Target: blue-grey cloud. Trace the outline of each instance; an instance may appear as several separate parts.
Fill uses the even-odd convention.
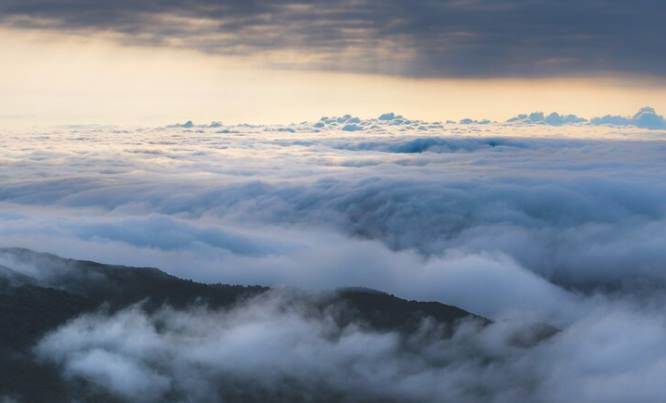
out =
[[[340,116],[325,116],[314,122],[304,122],[278,126],[263,127],[265,131],[273,131],[294,133],[299,132],[303,133],[335,131],[377,133],[383,133],[387,134],[396,129],[405,132],[439,133],[444,129],[456,127],[455,125],[480,127],[498,123],[484,118],[465,118],[458,121],[427,121],[416,119],[411,119],[395,113],[384,113],[376,118],[362,118],[348,114]],[[587,118],[572,114],[561,114],[557,112],[545,113],[539,111],[517,115],[508,119],[504,122],[516,126],[534,125],[555,126],[567,126],[572,125],[636,127],[644,129],[662,130],[666,129],[666,119],[652,107],[647,106],[641,108],[632,116],[607,115],[598,117]],[[242,124],[238,127],[226,126],[216,121],[208,123],[195,123],[191,121],[169,125],[165,128],[179,128],[201,133],[204,129],[216,129],[216,133],[237,133],[244,128]],[[468,133],[468,128],[459,128],[458,133],[463,134]]]
[[[600,125],[629,126],[633,126],[650,129],[666,129],[666,119],[662,116],[656,113],[655,109],[651,107],[643,107],[634,116],[630,117],[608,115],[591,119],[591,124]]]
[[[378,151],[396,153],[404,153],[408,154],[413,153],[433,152],[442,153],[465,152],[472,152],[482,149],[490,149],[495,148],[499,150],[514,147],[520,148],[529,147],[528,144],[515,140],[503,138],[486,138],[482,139],[474,138],[465,138],[457,139],[434,137],[420,137],[410,140],[375,142],[366,142],[347,144],[342,144],[336,147],[341,149],[348,150]]]
[[[178,311],[166,308],[149,314],[137,306],[115,313],[102,312],[83,316],[48,334],[35,348],[36,357],[62,368],[63,377],[74,384],[82,379],[124,401],[156,402],[183,396],[195,402],[235,398],[240,388],[245,399],[262,400],[260,396],[317,396],[329,392],[343,401],[460,402],[490,401],[500,403],[531,401],[554,403],[567,401],[588,402],[660,402],[663,397],[662,379],[666,372],[666,350],[663,346],[666,327],[657,309],[639,309],[635,306],[600,306],[578,321],[540,344],[522,344],[517,341],[531,330],[530,322],[498,322],[482,328],[473,322],[461,323],[450,338],[440,337],[445,330],[425,321],[419,332],[407,338],[393,332],[382,333],[355,326],[339,327],[331,314],[315,315],[300,301],[283,292],[257,299],[229,311],[212,311],[200,308]]]
[[[174,46],[192,48],[211,53],[248,55],[277,50],[303,51],[315,56],[312,62],[298,67],[375,72],[416,76],[541,76],[621,73],[664,76],[666,72],[663,41],[666,6],[659,0],[641,0],[630,2],[618,0],[557,1],[553,0],[528,1],[524,0],[420,1],[393,0],[277,1],[197,0],[141,1],[117,0],[105,2],[90,0],[5,0],[0,5],[0,21],[7,26],[45,29],[87,33],[98,31],[117,33],[123,42],[151,46]],[[276,61],[285,68],[291,65]]]
[[[662,130],[666,129],[666,119],[662,116],[658,114],[654,108],[647,106],[640,109],[637,113],[632,116],[606,115],[589,119],[583,118],[573,114],[564,115],[554,112],[546,115],[542,112],[533,112],[529,114],[521,114],[513,117],[507,120],[508,123],[533,124],[556,126],[575,124],[586,124],[598,126],[631,126],[640,128]]]
[[[618,130],[591,126],[584,129],[598,131],[596,137],[573,139],[520,136],[497,136],[496,132],[539,134],[532,126],[509,125],[443,125],[423,136],[420,129],[398,115],[387,114],[379,119],[362,119],[349,116],[322,119],[337,127],[324,130],[307,123],[284,127],[196,125],[197,134],[184,127],[137,131],[124,134],[102,129],[87,137],[80,129],[50,133],[50,138],[22,136],[20,142],[6,138],[0,201],[5,203],[0,231],[4,245],[48,246],[52,252],[94,259],[96,254],[117,263],[151,265],[150,258],[179,275],[211,281],[319,286],[332,285],[377,286],[412,297],[451,298],[435,280],[441,267],[455,267],[456,256],[485,256],[478,265],[490,267],[520,267],[551,283],[587,293],[599,287],[630,290],[639,284],[650,283],[658,288],[666,283],[662,270],[666,190],[663,177],[663,142],[647,133],[631,141],[624,135],[606,139]],[[425,275],[406,280],[400,266],[419,267]],[[346,122],[377,128],[352,133],[341,130]],[[480,298],[473,309],[485,311],[494,305]],[[418,259],[437,262],[432,267]],[[45,141],[53,147],[43,152]]]
[[[569,124],[583,123],[588,121],[585,119],[572,114],[566,115],[561,115],[555,112],[546,115],[542,112],[534,112],[529,114],[522,114],[509,119],[508,122],[516,122],[534,124],[542,124],[555,126],[559,126]]]
[[[397,341],[398,334],[334,327],[328,317],[313,317],[280,299],[219,312],[197,308],[146,313],[139,307],[112,313],[100,312],[80,317],[45,336],[34,351],[38,357],[60,368],[65,379],[77,384],[82,379],[123,400],[163,401],[165,396],[200,392],[203,400],[232,375],[237,382],[251,381],[269,393],[278,393],[285,377],[307,389],[312,384],[378,401],[395,395],[406,401],[439,401],[444,394],[456,402],[485,401],[661,401],[665,366],[663,306],[666,287],[666,168],[664,132],[633,127],[657,119],[654,110],[643,109],[631,127],[579,124],[552,128],[527,122],[472,124],[420,122],[390,112],[369,120],[349,115],[283,126],[204,124],[147,129],[82,127],[15,133],[0,136],[0,246],[21,246],[105,263],[160,267],[169,273],[200,281],[293,286],[317,290],[346,286],[378,288],[404,297],[449,303],[496,320],[490,327],[459,326],[452,341],[443,341],[427,322],[414,339]],[[72,275],[67,266],[36,259],[25,261],[5,250],[0,251],[0,278],[19,282],[26,277],[52,287],[63,286]],[[514,337],[536,321],[556,325],[561,332],[537,345],[517,346]],[[364,130],[344,131],[345,125],[357,125]]]

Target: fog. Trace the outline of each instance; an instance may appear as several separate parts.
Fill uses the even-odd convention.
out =
[[[419,332],[408,337],[393,333],[378,333],[354,326],[338,327],[329,315],[313,316],[291,298],[277,294],[229,311],[209,311],[203,308],[178,311],[167,309],[148,315],[138,306],[112,315],[103,313],[84,316],[48,335],[35,349],[40,359],[61,364],[65,379],[86,378],[104,387],[114,395],[134,401],[158,402],[167,397],[181,401],[206,401],[237,397],[237,385],[252,385],[250,397],[271,396],[300,400],[330,394],[338,401],[357,401],[472,402],[481,401],[504,402],[526,401],[545,402],[620,402],[631,401],[658,402],[663,398],[664,388],[661,380],[666,373],[665,324],[661,312],[600,301],[596,309],[544,342],[534,345],[523,345],[515,338],[528,330],[529,321],[499,321],[485,328],[474,322],[459,323],[452,338],[442,338],[443,330],[425,321]]]
[[[627,125],[620,127],[581,124],[553,126],[524,122],[469,124],[414,121],[394,115],[378,119],[327,117],[318,122],[278,126],[205,124],[181,124],[163,128],[63,127],[41,132],[8,132],[0,138],[0,246],[16,246],[105,263],[158,267],[177,276],[199,281],[295,287],[323,291],[346,286],[365,286],[409,298],[452,304],[496,321],[487,327],[463,323],[446,342],[425,322],[422,333],[406,342],[394,333],[379,333],[360,328],[336,328],[327,317],[309,317],[299,305],[285,310],[282,294],[227,311],[211,311],[204,307],[147,313],[139,306],[116,313],[104,312],[83,316],[47,335],[35,349],[41,359],[61,365],[65,379],[88,378],[120,397],[153,401],[198,390],[192,401],[235,382],[256,381],[264,391],[276,392],[287,378],[307,394],[309,388],[324,387],[350,400],[391,398],[416,401],[606,401],[658,401],[666,392],[660,381],[666,372],[665,325],[661,308],[666,284],[666,132]],[[511,337],[535,323],[550,323],[561,332],[536,346],[516,346]],[[22,266],[22,273],[39,277],[39,270]],[[14,268],[7,257],[0,257],[0,265]]]

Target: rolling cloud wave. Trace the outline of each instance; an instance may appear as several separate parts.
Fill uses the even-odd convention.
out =
[[[3,137],[0,178],[0,237],[2,246],[19,246],[108,263],[161,267],[170,273],[202,281],[291,286],[319,289],[347,286],[375,287],[404,297],[442,301],[496,320],[484,329],[461,324],[452,341],[442,344],[426,323],[416,351],[404,348],[398,334],[332,327],[326,316],[312,318],[298,306],[284,311],[284,297],[219,312],[202,307],[146,313],[140,306],[119,312],[100,312],[81,317],[46,335],[35,350],[42,359],[61,367],[66,380],[90,379],[116,396],[156,401],[195,388],[205,394],[226,382],[258,382],[261,391],[277,392],[284,381],[321,385],[332,393],[381,400],[391,396],[414,401],[514,401],[659,401],[666,354],[661,346],[666,327],[657,308],[663,302],[666,232],[665,144],[661,132],[631,127],[571,126],[565,135],[553,135],[553,127],[514,122],[510,124],[444,125],[427,133],[398,124],[361,132],[305,126],[284,127],[195,125],[153,129],[65,128],[39,133],[11,133]],[[514,346],[510,336],[536,322],[552,324],[560,331],[544,342],[528,346]],[[243,357],[245,372],[232,371]]]

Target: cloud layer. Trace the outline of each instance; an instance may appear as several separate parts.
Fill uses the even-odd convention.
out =
[[[377,120],[361,135],[343,129],[353,117],[327,118],[340,124],[323,131],[307,123],[284,127],[214,125],[128,131],[106,128],[77,128],[37,134],[18,134],[6,137],[0,200],[5,204],[2,229],[3,243],[42,249],[43,244],[62,255],[92,259],[116,256],[117,263],[160,266],[200,280],[303,284],[309,286],[359,285],[383,287],[417,297],[440,298],[436,292],[423,292],[418,286],[400,288],[402,267],[426,267],[472,255],[486,261],[506,261],[557,284],[586,290],[597,287],[621,288],[646,280],[660,284],[665,280],[661,272],[664,211],[663,144],[658,133],[590,127],[571,127],[570,138],[549,135],[545,127],[538,138],[530,126],[429,124],[389,115]],[[397,277],[376,275],[384,267]],[[316,256],[331,255],[329,266]],[[305,266],[318,265],[310,277]],[[421,125],[437,126],[424,132]],[[424,273],[423,284],[432,282]],[[360,119],[354,124],[371,125]]]
[[[309,394],[315,384],[328,391],[379,400],[390,396],[409,401],[518,401],[659,401],[666,355],[661,346],[666,327],[660,315],[666,281],[666,188],[663,132],[634,125],[611,126],[588,124],[553,126],[527,122],[463,124],[413,121],[393,113],[370,120],[346,116],[284,126],[185,124],[163,128],[66,127],[40,132],[10,132],[0,138],[0,246],[19,246],[108,263],[159,267],[173,274],[202,281],[291,286],[313,289],[360,286],[382,289],[403,297],[444,302],[497,320],[487,330],[462,325],[453,341],[441,342],[424,323],[424,336],[406,351],[397,335],[331,327],[326,317],[309,317],[299,306],[283,311],[281,297],[223,312],[205,310],[144,312],[141,308],[84,316],[53,332],[36,348],[41,358],[60,366],[68,380],[90,379],[118,397],[137,396],[152,402],[193,389],[207,393],[221,382],[257,382],[262,393],[275,393],[287,378]],[[553,324],[562,331],[535,346],[516,346],[511,337],[538,321]],[[652,122],[654,112],[644,109],[632,121]],[[39,275],[29,267],[22,267],[23,274]],[[16,267],[0,258],[0,266]],[[351,124],[363,130],[345,130]]]

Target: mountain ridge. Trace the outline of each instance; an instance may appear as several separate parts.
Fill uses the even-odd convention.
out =
[[[230,309],[277,290],[266,287],[200,283],[175,277],[155,268],[139,268],[62,258],[55,255],[18,248],[0,248],[0,320],[4,325],[0,333],[0,395],[15,396],[21,401],[37,402],[64,401],[82,396],[101,402],[116,402],[116,398],[83,382],[75,392],[62,378],[61,370],[55,365],[36,360],[31,350],[42,337],[80,316],[105,310],[115,312],[135,306],[147,312],[154,312],[162,308],[185,309],[195,306],[203,306],[211,310]],[[294,303],[302,303],[308,307],[308,316],[321,317],[334,313],[333,317],[340,329],[355,326],[377,332],[395,332],[406,337],[416,334],[424,321],[431,321],[451,330],[460,321],[472,320],[485,325],[491,321],[458,308],[435,302],[410,301],[376,290],[350,287],[328,293],[314,294],[292,289]],[[1,281],[6,278],[18,278],[22,281]],[[30,275],[22,274],[22,270],[29,271]],[[444,333],[446,338],[451,335],[450,331]]]

